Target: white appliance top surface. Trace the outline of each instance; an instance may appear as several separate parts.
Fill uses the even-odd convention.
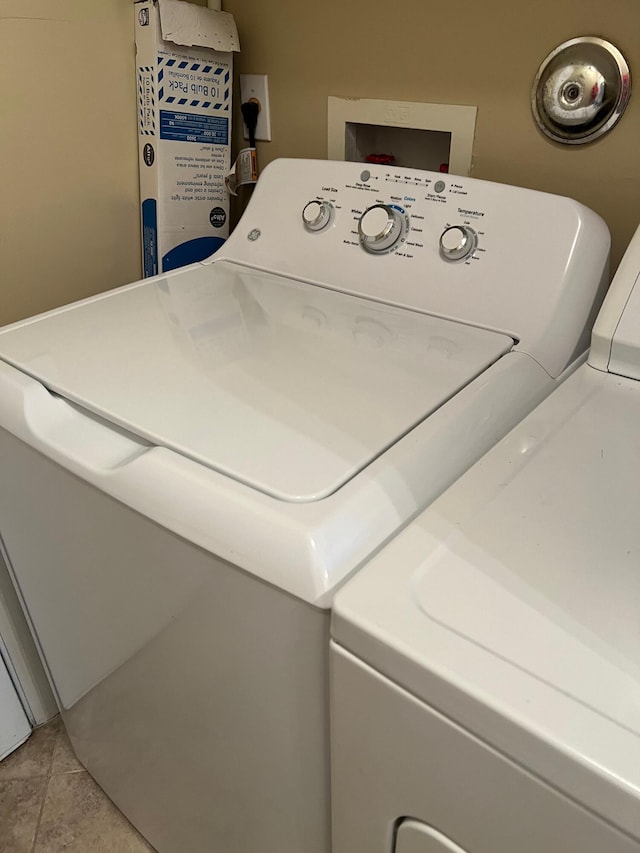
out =
[[[517,340],[514,351],[530,354],[553,378],[559,376],[573,359],[589,347],[589,332],[608,281],[609,232],[605,224],[596,214],[568,198],[465,177],[373,164],[282,159],[271,162],[262,173],[241,221],[213,259],[225,259],[370,298],[506,334]],[[408,230],[392,252],[376,254],[364,250],[359,241],[360,222],[367,209],[384,204],[408,221]],[[456,227],[472,231],[478,244],[470,256],[454,263],[444,259],[439,243],[447,228]],[[311,233],[304,227],[302,213],[309,201],[332,210],[326,227]]]
[[[332,493],[513,346],[508,336],[394,307],[221,261],[120,289],[13,326],[0,333],[0,357],[42,382],[47,388],[152,443],[165,446],[277,498],[289,501],[311,501]]]
[[[636,279],[627,303],[617,326],[612,342],[609,370],[613,373],[640,380],[640,274]]]
[[[595,801],[593,806],[637,834],[640,829],[640,683],[640,429],[640,383],[600,372],[584,365],[369,563],[336,597],[332,632],[337,641],[392,679],[578,797]],[[635,797],[633,810],[588,782],[592,774]],[[558,753],[588,772],[569,778]]]
[[[617,270],[593,328],[589,362],[594,367],[633,379],[640,380],[640,227],[638,227]]]

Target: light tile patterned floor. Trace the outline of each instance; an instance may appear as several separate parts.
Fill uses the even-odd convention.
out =
[[[0,853],[154,853],[152,849],[129,823],[76,760],[60,719],[34,731],[26,743],[0,763]]]

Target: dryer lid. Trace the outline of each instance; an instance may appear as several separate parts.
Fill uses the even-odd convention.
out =
[[[640,380],[640,274],[636,279],[625,308],[622,314],[612,339],[609,371],[633,379]]]
[[[591,347],[588,359],[590,365],[599,370],[606,371],[633,379],[640,380],[640,227],[638,227],[620,263],[592,330]]]
[[[48,389],[154,444],[165,446],[277,498],[288,501],[313,501],[332,493],[510,349],[514,341],[507,336],[348,295],[221,261],[116,290],[12,326],[0,333],[0,357],[42,382]]]
[[[579,800],[591,801],[612,820],[640,836],[640,816],[636,807],[640,783],[640,672],[638,657],[640,614],[640,529],[637,522],[640,507],[636,460],[640,459],[640,383],[599,372],[583,365],[368,563],[334,598],[331,635],[349,651],[443,713]]]

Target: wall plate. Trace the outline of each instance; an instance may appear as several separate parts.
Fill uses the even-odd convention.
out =
[[[259,102],[260,110],[258,117],[255,137],[257,141],[271,141],[270,108],[269,102],[268,79],[267,75],[253,74],[240,74],[240,82],[241,104],[254,98]],[[243,121],[244,140],[248,140],[249,136],[246,126]]]
[[[353,159],[362,163],[360,154],[375,153],[363,148],[358,138],[364,132],[364,141],[385,146],[384,152],[396,155],[397,165],[436,171],[442,161],[447,161],[450,174],[470,175],[477,108],[472,106],[453,105],[336,97],[330,96],[328,100],[328,158],[332,160]],[[446,149],[440,152],[440,143],[446,135]],[[429,157],[433,147],[432,163],[423,158]],[[368,137],[376,127],[378,132]]]

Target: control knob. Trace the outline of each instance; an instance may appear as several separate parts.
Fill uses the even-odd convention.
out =
[[[477,247],[478,241],[476,232],[470,227],[466,225],[456,225],[445,228],[440,237],[440,253],[445,260],[454,261],[465,259],[471,256]]]
[[[361,216],[358,225],[358,232],[361,245],[368,251],[375,254],[381,254],[389,251],[397,245],[404,237],[408,230],[409,224],[408,216],[401,209],[383,204],[377,204],[368,208]]]
[[[315,200],[307,202],[302,211],[302,218],[305,229],[311,232],[316,232],[324,230],[331,222],[333,215],[333,207],[331,203],[324,201],[319,201]]]

